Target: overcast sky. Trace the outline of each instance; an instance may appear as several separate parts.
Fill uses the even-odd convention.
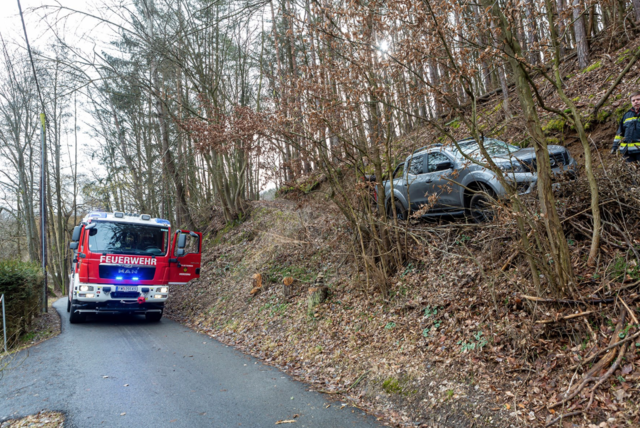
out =
[[[54,9],[42,9],[43,6],[63,6],[82,11],[91,11],[97,1],[83,0],[61,0],[57,2],[50,0],[21,0],[21,3],[30,44],[33,48],[37,48],[47,55],[46,46],[55,40],[47,22],[54,23]],[[6,0],[0,9],[0,33],[6,42],[26,49],[17,0]],[[97,174],[104,175],[104,171],[91,161],[82,147],[95,146],[97,142],[88,134],[92,120],[91,116],[82,111],[78,111],[78,123],[79,161],[78,172],[92,178]],[[87,34],[95,35],[96,23],[89,19],[78,16],[64,21],[64,35],[67,42],[72,46],[85,50],[92,50],[94,43]],[[74,150],[74,143],[73,134],[62,136],[64,167],[64,173],[70,173],[71,169],[66,155],[68,149],[72,154]],[[78,102],[83,102],[83,97],[79,93]],[[73,127],[73,120],[68,124]],[[47,16],[46,21],[41,18]],[[1,55],[0,61],[4,61]]]

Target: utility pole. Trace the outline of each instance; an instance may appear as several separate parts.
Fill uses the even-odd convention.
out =
[[[40,114],[41,130],[41,182],[40,197],[41,219],[41,238],[43,282],[43,312],[48,312],[47,273],[46,269],[47,261],[46,234],[46,128],[46,116],[44,112]]]
[[[26,43],[38,94],[42,108],[42,113],[40,114],[41,128],[41,172],[40,195],[40,207],[41,211],[40,215],[41,249],[43,277],[43,312],[47,313],[48,309],[46,258],[46,143],[45,145],[46,123],[45,104],[41,93],[34,62],[28,38],[22,10],[20,0],[17,0]]]

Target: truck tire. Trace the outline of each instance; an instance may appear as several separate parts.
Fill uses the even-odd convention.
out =
[[[159,322],[163,315],[163,312],[147,312],[146,314],[145,312],[145,317],[148,322]]]
[[[388,204],[387,213],[388,218],[393,218],[393,212],[392,201],[395,205],[396,211],[396,215],[397,219],[403,221],[407,219],[407,213],[402,204],[398,201],[392,198]]]
[[[71,304],[70,312],[71,310],[69,321],[73,324],[84,322],[86,319],[86,314],[77,312],[75,310],[79,308],[75,305]]]
[[[480,192],[475,194],[474,194],[469,203],[468,216],[476,223],[481,223],[490,222],[494,220],[496,216],[495,208],[492,203],[491,197],[485,193]]]

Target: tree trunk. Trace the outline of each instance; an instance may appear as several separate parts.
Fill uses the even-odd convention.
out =
[[[588,39],[585,28],[583,13],[583,6],[580,0],[573,0],[573,9],[572,9],[574,21],[574,29],[579,67],[584,70],[589,64],[589,52]]]

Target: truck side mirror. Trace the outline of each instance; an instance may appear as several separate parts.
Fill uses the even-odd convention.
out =
[[[187,235],[185,234],[179,234],[178,237],[177,247],[178,249],[182,249],[186,247],[186,241]]]
[[[177,256],[180,257],[184,256],[185,255],[185,251],[184,248],[181,248],[177,249]]]
[[[71,241],[75,242],[79,241],[81,232],[81,226],[78,226],[74,227],[71,239]]]
[[[69,248],[72,250],[76,250],[78,247],[78,242],[72,242],[69,244]]]

